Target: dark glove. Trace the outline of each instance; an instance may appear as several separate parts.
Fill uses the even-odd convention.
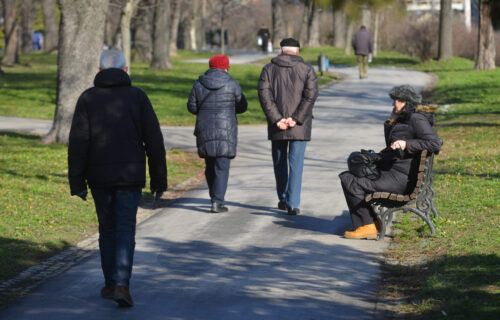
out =
[[[77,194],[76,195],[82,199],[84,201],[86,201],[87,194],[88,194],[87,190],[85,190]]]

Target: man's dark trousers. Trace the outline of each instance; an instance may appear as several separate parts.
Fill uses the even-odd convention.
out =
[[[129,287],[129,280],[131,276],[135,244],[136,216],[139,202],[141,198],[141,187],[135,187],[123,188],[117,187],[111,187],[109,188],[91,188],[97,212],[99,224],[99,243],[101,258],[101,264],[105,280],[105,285],[110,288],[117,286],[122,286]]]
[[[226,157],[209,157],[204,159],[206,164],[205,174],[209,190],[209,193],[212,203],[216,203],[223,204],[228,183],[229,172],[230,166],[230,159]]]

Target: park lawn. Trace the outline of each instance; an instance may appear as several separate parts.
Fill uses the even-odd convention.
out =
[[[131,67],[131,78],[134,85],[144,90],[148,95],[159,119],[161,125],[179,126],[194,125],[195,117],[187,111],[186,103],[195,80],[208,69],[208,58],[216,53],[201,53],[179,50],[179,55],[172,58],[173,69],[169,70],[150,70],[148,63],[133,63]],[[21,55],[21,64],[12,68],[6,68],[4,74],[0,74],[0,116],[6,116],[45,119],[52,120],[55,108],[57,69],[57,56],[40,53]],[[252,124],[265,123],[266,119],[260,107],[257,90],[258,82],[262,66],[255,66],[233,65],[228,72],[238,81],[249,103],[247,112],[238,116],[239,124]],[[337,78],[332,74],[328,74],[319,79],[319,84],[323,85]],[[185,63],[181,60],[207,58],[207,64],[191,63]]]
[[[40,137],[23,134],[1,132],[0,137],[0,203],[0,283],[14,276],[24,269],[37,264],[48,257],[92,234],[97,231],[97,220],[91,194],[86,202],[78,198],[70,196],[67,178],[67,147],[59,144],[47,145],[40,143]],[[172,187],[202,172],[204,165],[196,154],[183,152],[176,150],[168,150],[167,157],[169,186]],[[144,195],[148,197],[149,193],[145,187]]]
[[[500,315],[500,204],[499,200],[500,144],[500,70],[490,71],[474,71],[474,62],[463,59],[455,58],[450,61],[439,63],[435,61],[420,63],[417,68],[435,73],[439,78],[430,98],[441,106],[437,113],[436,130],[444,142],[441,153],[435,157],[434,171],[435,175],[434,186],[436,193],[435,203],[440,216],[434,219],[437,231],[436,236],[431,236],[427,226],[421,220],[409,215],[401,216],[395,227],[394,243],[386,254],[390,263],[385,266],[387,278],[383,289],[386,294],[398,299],[407,297],[407,303],[397,308],[409,319],[497,319]]]

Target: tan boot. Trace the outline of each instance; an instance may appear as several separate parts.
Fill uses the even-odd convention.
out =
[[[377,229],[374,223],[370,224],[359,227],[355,230],[353,231],[346,231],[344,235],[345,238],[352,239],[377,239]]]
[[[113,300],[119,304],[119,306],[124,307],[132,307],[134,303],[130,295],[129,288],[124,286],[116,286],[114,290],[114,293]]]

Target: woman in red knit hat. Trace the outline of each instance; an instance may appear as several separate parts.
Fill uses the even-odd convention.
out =
[[[227,56],[221,55],[216,55],[209,59],[209,68],[194,84],[187,105],[189,111],[197,116],[195,130],[198,153],[200,157],[205,159],[206,166],[205,173],[211,200],[211,212],[215,213],[229,211],[224,204],[224,199],[228,183],[230,160],[236,156],[237,134],[237,123],[236,114],[245,112],[247,108],[247,102],[237,81],[228,74],[229,60]]]

